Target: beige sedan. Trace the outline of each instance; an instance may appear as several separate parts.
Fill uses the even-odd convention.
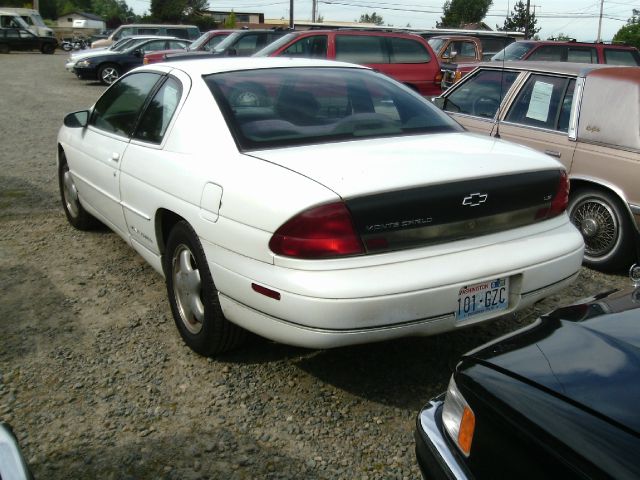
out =
[[[484,63],[440,97],[433,99],[435,103],[470,131],[501,138],[532,147],[560,160],[570,173],[571,187],[569,216],[585,238],[585,264],[599,269],[614,270],[629,266],[637,255],[640,226],[640,67],[623,67],[547,62],[510,62],[505,66],[492,62]]]

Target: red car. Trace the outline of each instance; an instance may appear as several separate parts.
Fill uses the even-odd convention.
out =
[[[512,43],[493,56],[491,60],[496,61],[513,61],[520,60],[565,62],[638,66],[640,66],[640,54],[636,48],[624,45],[567,41],[531,41],[527,40]],[[443,65],[442,89],[446,89],[476,67],[478,64],[468,63],[462,63],[457,65],[453,64]]]
[[[219,43],[231,33],[235,30],[212,30],[203,34],[190,45],[186,50],[189,51],[211,51]],[[183,51],[184,50],[171,49],[169,50],[156,51],[145,54],[143,64],[150,64],[164,61],[167,55]]]
[[[428,44],[422,37],[413,34],[396,32],[343,30],[309,30],[289,33],[258,52],[253,56],[282,56],[331,59],[365,65],[385,74],[408,86],[424,96],[440,95],[441,91],[441,68],[436,55]]]

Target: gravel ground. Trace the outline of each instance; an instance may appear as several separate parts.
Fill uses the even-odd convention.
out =
[[[462,352],[534,320],[540,313],[591,294],[629,285],[625,276],[604,275],[584,268],[575,285],[527,310],[486,325],[444,335],[324,351],[304,350],[255,339],[246,348],[216,359],[200,358],[183,345],[172,321],[162,279],[116,235],[106,229],[84,234],[68,226],[59,203],[55,166],[56,133],[65,113],[89,107],[105,89],[99,85],[82,82],[64,70],[65,53],[50,55],[15,53],[0,56],[0,109],[2,113],[0,167],[0,418],[12,424],[36,478],[179,479],[217,478],[232,479],[419,479],[413,451],[414,418],[422,404],[445,388],[453,365]]]

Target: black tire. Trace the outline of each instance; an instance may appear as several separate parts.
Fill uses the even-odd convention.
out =
[[[176,326],[187,346],[200,355],[210,356],[228,351],[240,345],[247,336],[247,332],[225,318],[219,303],[218,293],[210,272],[202,246],[195,232],[187,222],[179,221],[172,230],[167,241],[167,246],[163,262],[168,297]]]
[[[47,44],[43,44],[41,48],[41,53],[46,54],[54,54],[55,50],[55,45],[50,43],[45,43]]]
[[[98,77],[99,81],[105,85],[111,85],[120,77],[121,73],[120,66],[113,64],[104,64],[99,67],[98,72]]]
[[[582,234],[585,241],[585,253],[583,263],[587,266],[598,270],[617,271],[623,268],[628,268],[633,261],[633,250],[634,234],[628,213],[623,208],[619,199],[612,194],[603,190],[588,188],[583,188],[571,194],[568,209],[570,219]]]
[[[60,163],[58,171],[58,181],[62,204],[65,214],[69,223],[75,228],[79,230],[89,230],[95,227],[99,222],[83,208],[78,198],[78,193],[73,178],[70,173],[64,153],[60,152]]]

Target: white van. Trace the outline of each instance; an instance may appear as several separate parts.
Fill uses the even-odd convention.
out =
[[[53,37],[54,33],[52,29],[46,26],[42,18],[37,10],[23,8],[1,7],[1,10],[19,16],[26,25],[20,25],[20,27],[26,28],[34,34],[41,37]]]
[[[198,27],[194,25],[178,25],[156,24],[130,24],[126,25],[122,25],[115,30],[107,39],[101,39],[91,43],[91,48],[99,48],[109,46],[116,41],[124,37],[144,35],[154,35],[169,36],[191,40],[194,40],[200,36],[200,32]]]

